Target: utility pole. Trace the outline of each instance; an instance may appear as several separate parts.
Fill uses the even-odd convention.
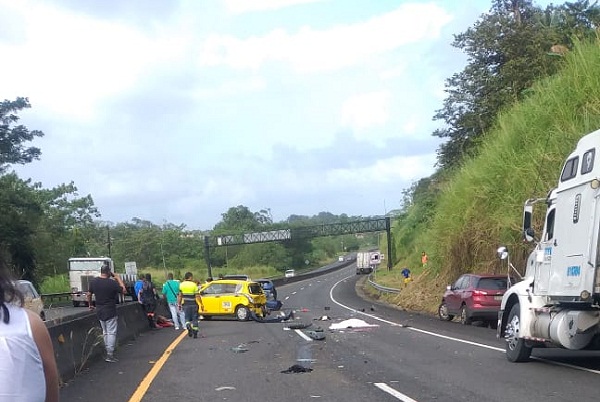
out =
[[[212,277],[212,271],[210,261],[210,251],[209,240],[209,236],[204,236],[205,257],[205,258],[208,270],[208,277]]]
[[[107,230],[107,240],[108,254],[109,258],[112,258],[111,251],[111,242],[110,229],[109,225],[106,226]]]

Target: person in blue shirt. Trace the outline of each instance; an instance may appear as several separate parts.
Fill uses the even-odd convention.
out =
[[[138,296],[143,286],[143,279],[141,279],[145,277],[145,275],[141,275],[137,280],[134,285],[134,296],[132,297],[136,298],[134,299],[141,303]]]
[[[185,315],[183,309],[179,309],[177,302],[177,297],[179,293],[180,289],[180,283],[178,280],[174,280],[173,273],[168,273],[167,277],[167,281],[163,284],[162,289],[162,295],[166,300],[169,307],[175,330],[179,330],[181,328],[185,328],[186,321],[185,320]]]
[[[405,267],[401,272],[402,275],[404,279],[404,283],[405,287],[411,280],[412,282],[411,272],[409,268]]]

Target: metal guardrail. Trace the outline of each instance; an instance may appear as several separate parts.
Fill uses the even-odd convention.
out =
[[[372,280],[372,275],[369,275],[368,279],[367,280],[370,285],[374,288],[378,290],[383,292],[390,293],[399,294],[401,290],[399,289],[391,288],[382,286],[378,284]]]
[[[64,293],[40,294],[43,301],[45,306],[56,304],[69,304],[71,301],[72,292],[62,292]]]

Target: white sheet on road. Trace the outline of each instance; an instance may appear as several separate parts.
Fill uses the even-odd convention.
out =
[[[372,327],[376,327],[379,325],[375,325],[369,324],[362,320],[356,319],[348,319],[350,320],[346,320],[339,323],[335,323],[330,326],[329,329],[340,329],[357,328]]]

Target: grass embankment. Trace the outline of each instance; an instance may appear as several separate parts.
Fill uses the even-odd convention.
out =
[[[512,261],[516,267],[523,267],[528,250],[521,242],[521,224],[523,203],[527,198],[544,197],[550,189],[556,186],[564,160],[582,136],[600,128],[600,42],[578,45],[565,59],[564,69],[557,75],[536,84],[526,100],[514,105],[499,116],[495,129],[487,134],[481,145],[478,156],[466,161],[461,168],[443,177],[436,177],[429,185],[430,198],[415,202],[393,226],[393,245],[398,262],[390,272],[380,270],[377,281],[389,287],[401,287],[400,269],[405,266],[410,268],[415,279],[399,296],[386,296],[391,302],[408,309],[435,312],[444,288],[462,273],[473,272],[504,273],[507,267],[495,258],[498,245],[506,245],[511,251]],[[420,252],[426,249],[430,261],[427,268],[420,267]],[[543,216],[535,216],[539,232]]]

